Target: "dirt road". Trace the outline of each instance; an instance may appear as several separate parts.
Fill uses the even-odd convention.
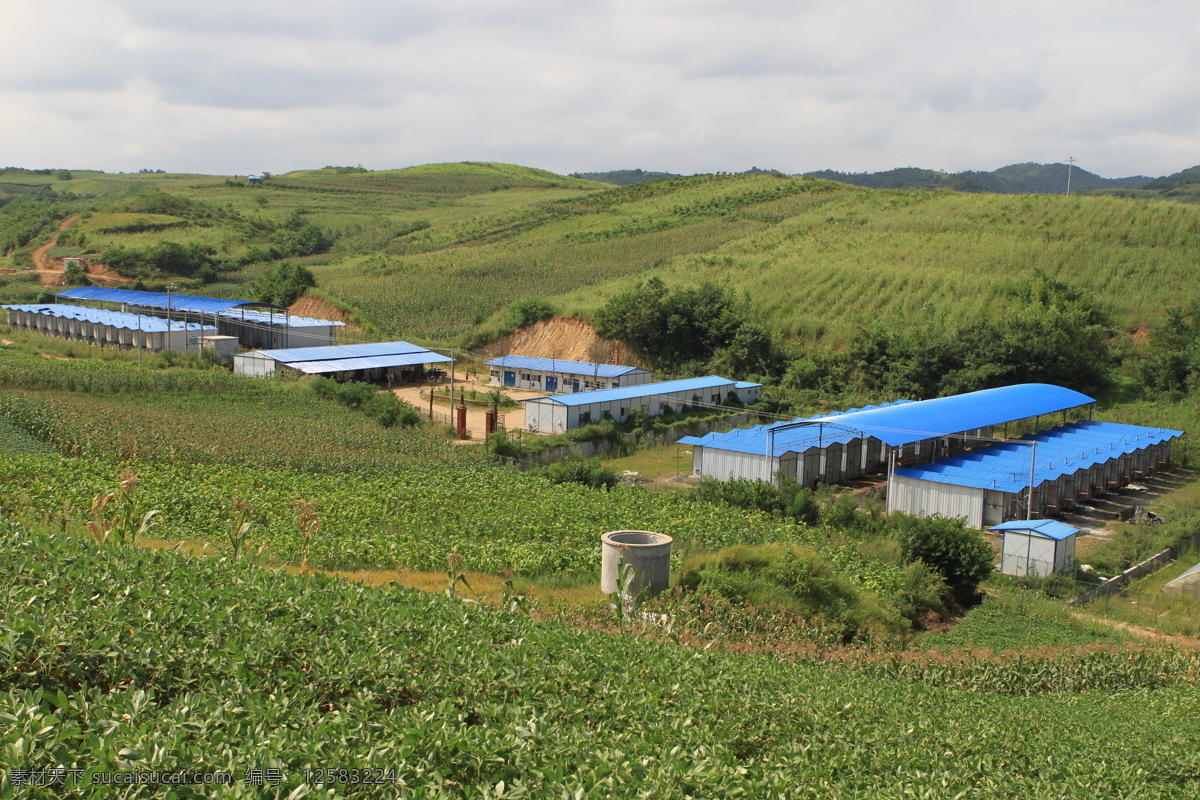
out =
[[[428,386],[407,386],[392,390],[398,397],[412,404],[424,414],[429,413],[429,396],[421,397],[421,391],[428,392]],[[483,438],[485,407],[467,405],[467,427],[473,440],[479,440]],[[505,427],[509,430],[524,428],[524,406],[516,409],[501,409],[500,413],[504,418]],[[545,396],[545,392],[533,392],[509,389],[505,392],[510,398],[517,400]],[[458,380],[455,384],[456,389],[463,387],[480,391],[487,391],[493,387],[482,381],[477,385],[472,381],[465,382]],[[435,414],[450,414],[452,408],[444,402],[435,402],[433,406]],[[439,396],[449,392],[450,384],[447,380],[435,387]]]

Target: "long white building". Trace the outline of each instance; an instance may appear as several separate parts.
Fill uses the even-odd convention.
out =
[[[526,428],[532,432],[557,433],[610,418],[621,424],[637,409],[649,416],[661,415],[668,407],[676,412],[685,407],[724,404],[731,392],[742,404],[757,402],[762,384],[733,381],[716,375],[672,381],[658,382],[589,392],[533,398],[520,401],[524,403]]]
[[[505,355],[487,362],[491,385],[535,391],[563,393],[573,393],[625,387],[653,382],[653,372],[639,367],[521,356]]]

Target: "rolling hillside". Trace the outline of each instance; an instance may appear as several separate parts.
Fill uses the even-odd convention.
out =
[[[865,189],[831,181],[773,174],[696,176],[614,187],[509,165],[463,163],[378,172],[336,167],[274,176],[257,188],[238,178],[184,175],[72,173],[71,179],[25,172],[0,174],[0,185],[21,189],[0,211],[0,239],[17,280],[31,253],[69,213],[82,215],[51,254],[101,258],[111,247],[140,248],[166,241],[195,245],[208,253],[214,270],[195,291],[236,296],[271,259],[290,258],[311,266],[325,295],[355,309],[388,334],[445,342],[497,328],[505,306],[522,296],[544,296],[563,313],[590,316],[613,292],[655,275],[672,284],[714,279],[746,292],[764,323],[788,338],[837,345],[869,322],[903,325],[933,308],[950,322],[997,316],[1010,301],[1006,289],[1036,269],[1089,290],[1125,329],[1133,332],[1159,320],[1163,308],[1195,298],[1193,254],[1200,241],[1200,210],[1183,204],[1095,196],[1009,195]],[[322,247],[297,248],[296,231],[307,225],[322,232]],[[148,283],[176,276],[149,274]]]

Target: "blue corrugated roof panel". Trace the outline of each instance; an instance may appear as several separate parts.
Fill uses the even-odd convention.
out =
[[[855,429],[847,430],[841,420],[848,412],[831,413],[773,423],[769,426],[757,425],[721,433],[709,433],[702,437],[686,437],[678,442],[734,452],[765,454],[769,438],[773,437],[772,454],[777,457],[789,452],[800,452],[815,446],[819,447],[834,443],[845,444],[861,436],[861,432]],[[904,400],[899,400],[889,403],[866,407],[867,409],[884,408],[911,402]],[[791,427],[802,423],[811,423],[798,427]]]
[[[172,294],[102,287],[81,287],[57,293],[60,297],[139,305],[147,307],[160,307],[165,309],[169,307],[173,310],[214,313],[245,304],[257,305],[256,301],[234,300],[170,293]]]
[[[578,406],[631,399],[645,398],[677,392],[700,391],[721,387],[733,387],[734,381],[717,376],[702,377],[644,384],[618,388],[570,394],[529,398],[518,402],[548,401],[567,406]]]
[[[447,363],[454,359],[427,351],[416,353],[346,359],[340,359],[287,363],[288,367],[309,374],[349,371],[379,368],[389,368],[401,366],[411,366],[435,363]]]
[[[991,531],[1031,531],[1048,538],[1061,541],[1079,533],[1078,529],[1057,521],[1044,519],[1040,520],[1009,521],[990,528]]]
[[[635,371],[646,371],[637,367],[622,365],[612,365],[556,359],[509,355],[505,355],[484,363],[488,366],[512,369],[524,369],[565,374],[606,378],[617,378]]]
[[[138,330],[147,333],[155,333],[184,330],[184,323],[180,321],[168,321],[160,318],[115,311],[63,304],[26,304],[24,305],[6,305],[2,308],[41,314],[58,318],[79,320],[121,329]],[[216,331],[216,326],[187,323],[186,330]]]
[[[431,352],[424,348],[402,340],[393,342],[340,345],[318,346],[257,351],[256,355],[261,355],[283,363],[355,358],[374,356],[382,356]]]
[[[259,324],[267,324],[279,327],[301,328],[314,327],[335,327],[346,326],[345,322],[306,317],[277,312],[273,314],[267,311],[252,309],[237,308],[218,312],[219,316],[233,320],[252,322]]]
[[[277,312],[272,314],[268,311],[240,308],[249,305],[257,306],[266,305],[256,301],[224,299],[182,294],[150,292],[93,286],[71,289],[58,293],[59,297],[117,303],[198,313],[219,314],[230,318],[291,327],[309,327],[342,326],[344,322],[316,319]],[[238,307],[236,312],[230,310]]]
[[[1065,410],[1094,402],[1093,398],[1066,388],[1044,384],[1021,384],[946,397],[838,415],[838,423],[859,429],[892,446],[900,446],[935,437],[944,436]]]
[[[1016,493],[1028,489],[1032,466],[1034,486],[1078,471],[1148,446],[1182,436],[1182,431],[1094,422],[1061,426],[1038,436],[1036,453],[1031,445],[1011,442],[982,446],[952,458],[894,469],[897,476],[946,484]]]

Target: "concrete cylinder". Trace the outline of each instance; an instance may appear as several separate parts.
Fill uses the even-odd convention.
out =
[[[602,558],[601,591],[607,595],[620,590],[620,571],[622,563],[632,565],[636,571],[636,577],[628,593],[634,597],[644,588],[648,588],[651,596],[669,588],[670,554],[673,538],[667,535],[646,531],[613,531],[602,535]]]

